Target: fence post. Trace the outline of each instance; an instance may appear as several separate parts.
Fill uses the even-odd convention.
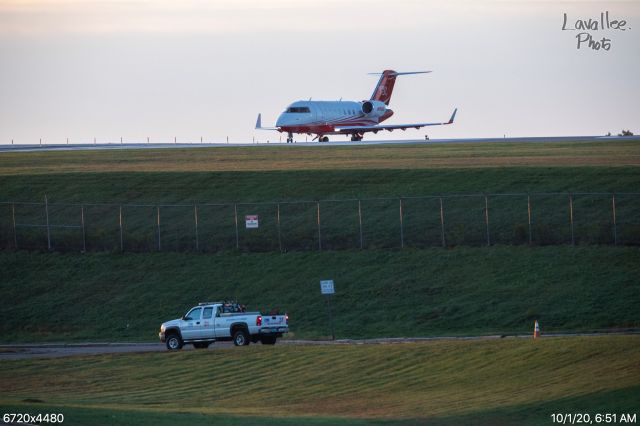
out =
[[[14,243],[15,249],[18,249],[17,240],[17,233],[15,215],[15,203],[12,203],[12,215],[13,227],[14,239]]]
[[[529,245],[533,244],[532,243],[532,215],[531,208],[530,195],[528,195],[527,198],[528,219],[528,229]]]
[[[159,206],[156,206],[157,212],[157,237],[158,251],[161,251],[161,242],[160,223],[160,211]]]
[[[571,244],[575,246],[574,229],[573,210],[573,202],[572,195],[570,192],[569,197],[570,216],[571,236]]]
[[[400,227],[400,236],[401,248],[404,248],[404,238],[403,219],[403,211],[402,198],[400,198],[399,201],[399,207]]]
[[[321,239],[321,230],[320,211],[320,204],[318,200],[317,205],[317,217],[318,237],[318,246],[320,252],[322,250]]]
[[[86,251],[86,237],[85,224],[84,211],[84,207],[85,206],[81,205],[81,221],[82,229],[83,249],[83,253],[87,252]]]
[[[199,251],[199,244],[198,225],[198,213],[197,206],[198,205],[194,204],[194,215],[195,235],[195,243],[196,251]]]
[[[120,242],[120,247],[122,253],[124,251],[123,238],[123,222],[122,205],[120,205],[119,208],[119,222]]]
[[[614,241],[614,245],[617,245],[618,241],[617,240],[617,226],[616,209],[615,194],[616,193],[612,194],[612,207],[613,225]]]
[[[440,213],[441,231],[442,247],[446,247],[445,233],[444,222],[444,217],[443,202],[442,197],[439,198],[440,206]]]
[[[47,234],[48,250],[52,249],[51,245],[50,228],[49,220],[48,203],[47,195],[45,195],[45,208],[46,224]]]
[[[277,203],[276,221],[277,225],[278,240],[280,252],[282,253],[283,251],[282,247],[281,232],[280,213],[280,203]]]
[[[487,246],[491,246],[490,239],[490,234],[489,221],[488,202],[488,198],[485,194],[485,218],[486,228],[487,242]]]
[[[236,249],[240,250],[239,249],[239,236],[238,221],[237,208],[237,204],[234,204],[234,216],[235,224],[236,244]]]
[[[362,219],[361,204],[361,200],[358,200],[358,214],[359,224],[360,244],[360,249],[363,249],[363,236]]]

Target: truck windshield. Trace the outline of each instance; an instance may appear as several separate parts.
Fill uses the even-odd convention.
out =
[[[197,308],[193,308],[185,317],[185,320],[199,320],[201,316],[201,314],[202,308],[198,307]]]

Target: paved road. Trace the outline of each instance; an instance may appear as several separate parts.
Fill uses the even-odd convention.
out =
[[[165,345],[160,343],[55,343],[51,344],[30,344],[0,345],[0,361],[5,360],[64,357],[68,356],[110,354],[117,353],[134,353],[163,352],[167,351]],[[308,346],[315,345],[360,345],[383,344],[399,344],[448,340],[452,341],[487,340],[495,340],[505,338],[532,338],[530,334],[524,335],[493,335],[453,337],[384,338],[357,340],[345,339],[333,341],[291,340],[280,339],[276,345],[304,345]],[[633,329],[619,332],[575,333],[554,333],[545,334],[543,338],[562,337],[595,336],[612,335],[640,335],[640,330]],[[209,350],[228,350],[233,348],[232,342],[217,342],[209,346]],[[192,345],[186,345],[182,350],[190,351],[195,350]]]
[[[607,140],[635,140],[640,141],[640,136],[622,137],[613,136],[609,137],[603,136],[550,136],[548,137],[521,137],[499,138],[470,138],[448,139],[434,139],[427,141],[423,139],[395,140],[334,141],[322,143],[314,142],[299,142],[292,144],[273,142],[268,144],[264,142],[256,143],[186,143],[135,143],[67,144],[46,144],[42,145],[36,144],[0,144],[0,152],[30,152],[53,151],[96,150],[158,149],[195,148],[228,147],[265,147],[269,146],[304,147],[344,146],[357,145],[431,144],[468,143],[478,142],[489,143],[530,143],[553,142],[588,141],[593,142]]]

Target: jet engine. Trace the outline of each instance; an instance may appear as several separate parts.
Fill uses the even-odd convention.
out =
[[[383,116],[386,110],[386,106],[383,102],[377,101],[368,100],[362,102],[361,107],[363,113],[368,116]]]

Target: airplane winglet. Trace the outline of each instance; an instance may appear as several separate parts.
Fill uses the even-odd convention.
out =
[[[451,115],[449,122],[448,120],[447,124],[453,124],[457,111],[457,108],[455,108],[453,114],[452,112],[452,117]]]
[[[256,122],[255,129],[258,130],[279,130],[279,128],[275,127],[264,127],[262,126],[261,117],[261,113],[259,113]]]

